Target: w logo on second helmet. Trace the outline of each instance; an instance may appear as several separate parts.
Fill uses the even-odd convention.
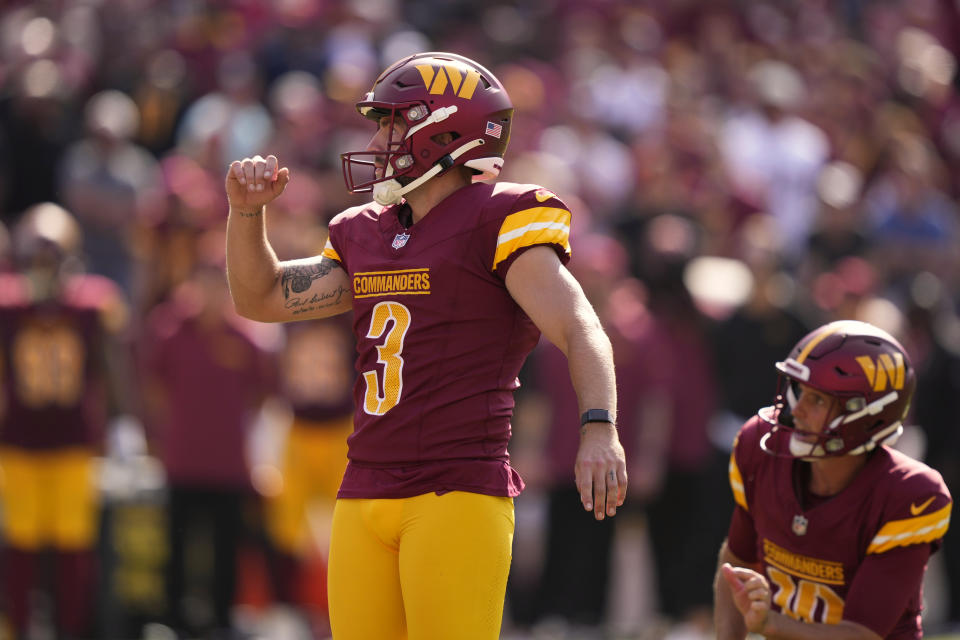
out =
[[[881,354],[876,362],[869,356],[860,356],[856,358],[871,385],[875,391],[884,391],[889,386],[895,389],[902,389],[904,385],[905,373],[904,359],[902,353],[894,353],[892,357],[887,354]]]
[[[455,95],[468,100],[472,98],[480,78],[480,73],[476,70],[470,69],[464,74],[454,65],[445,65],[435,68],[431,65],[416,65],[430,94],[443,95],[449,86]]]

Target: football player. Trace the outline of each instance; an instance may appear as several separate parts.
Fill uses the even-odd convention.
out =
[[[375,201],[345,211],[331,221],[329,240],[320,256],[279,263],[265,233],[266,204],[282,193],[291,176],[274,155],[233,161],[225,178],[228,201],[228,276],[238,312],[261,321],[306,320],[353,310],[353,329],[357,343],[354,430],[349,439],[348,464],[335,505],[329,568],[329,602],[333,635],[338,638],[498,638],[514,528],[513,499],[524,487],[507,454],[517,373],[541,332],[566,354],[583,417],[575,474],[581,502],[598,519],[614,515],[624,499],[627,481],[623,451],[616,430],[616,392],[610,343],[582,290],[564,266],[570,256],[570,211],[559,197],[541,186],[488,182],[500,174],[514,111],[502,84],[486,68],[460,55],[433,52],[406,57],[387,68],[356,108],[378,128],[367,150],[342,154],[344,177],[350,192],[371,192]]]
[[[123,407],[118,339],[127,321],[127,308],[118,286],[107,278],[80,273],[81,230],[73,216],[55,203],[40,203],[27,210],[13,227],[15,273],[0,275],[0,465],[3,471],[0,497],[3,507],[3,583],[6,614],[16,637],[24,637],[30,624],[30,591],[43,585],[46,572],[38,563],[48,550],[53,550],[56,621],[59,631],[70,637],[85,637],[90,630],[93,592],[90,587],[96,567],[94,553],[98,539],[99,493],[94,483],[96,455],[100,452],[108,413]]]
[[[921,585],[929,556],[938,549],[949,524],[952,499],[938,472],[890,447],[902,432],[916,385],[916,372],[903,348],[888,332],[860,321],[836,321],[818,328],[800,340],[786,359],[776,364],[781,380],[775,404],[761,411],[738,432],[728,471],[736,504],[715,581],[715,622],[718,639],[743,639],[748,631],[782,639],[840,638],[844,639],[921,638]]]

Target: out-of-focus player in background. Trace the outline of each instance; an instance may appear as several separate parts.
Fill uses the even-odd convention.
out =
[[[95,480],[95,458],[101,451],[108,415],[119,412],[129,398],[124,372],[128,372],[119,339],[127,321],[127,306],[116,283],[103,277],[81,273],[81,231],[73,216],[55,203],[41,203],[26,210],[13,228],[15,273],[0,275],[0,374],[3,392],[0,396],[0,463],[3,473],[0,492],[3,508],[3,590],[5,611],[14,636],[23,637],[34,620],[31,593],[35,588],[52,591],[55,627],[66,637],[88,637],[91,632],[99,516],[99,495]],[[53,572],[49,572],[41,561],[52,550]]]
[[[265,511],[265,527],[271,543],[270,567],[275,598],[279,604],[301,610],[312,624],[322,630],[327,624],[325,571],[334,504],[347,461],[347,438],[353,430],[353,388],[356,377],[352,364],[354,348],[349,318],[341,316],[319,321],[286,324],[286,341],[280,357],[280,383],[283,398],[288,404],[290,420],[285,436],[280,464],[281,481],[277,490],[269,494]]]
[[[736,440],[730,464],[730,481],[736,504],[715,582],[715,623],[719,640],[742,639],[749,632],[785,639],[843,638],[848,639],[921,638],[922,581],[930,555],[939,548],[948,526],[953,501],[938,472],[890,447],[902,432],[916,385],[916,371],[902,346],[888,333],[866,322],[843,320],[823,325],[800,340],[785,360],[777,363],[781,381],[776,401],[744,425]]]
[[[379,127],[366,151],[343,154],[344,177],[351,192],[373,191],[374,202],[346,210],[331,221],[329,241],[320,256],[279,263],[266,235],[264,206],[282,193],[291,175],[273,155],[233,161],[225,179],[228,199],[227,271],[235,304],[241,314],[260,321],[307,320],[353,310],[357,349],[354,432],[349,439],[349,460],[334,512],[329,573],[331,627],[336,638],[498,638],[514,528],[513,500],[524,484],[509,464],[508,445],[517,373],[541,332],[566,354],[583,417],[575,477],[583,506],[598,519],[614,515],[624,499],[627,481],[624,456],[617,434],[615,377],[610,344],[581,288],[563,265],[569,259],[569,209],[555,194],[536,185],[476,183],[499,175],[510,134],[513,107],[501,83],[486,69],[461,55],[427,52],[402,59],[383,72],[357,109]]]

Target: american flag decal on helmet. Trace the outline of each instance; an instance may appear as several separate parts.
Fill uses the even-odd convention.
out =
[[[499,139],[502,134],[502,126],[489,121],[486,124],[485,134],[489,136],[494,137]]]

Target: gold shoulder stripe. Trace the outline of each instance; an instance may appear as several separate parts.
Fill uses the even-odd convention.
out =
[[[882,553],[898,546],[905,546],[933,541],[943,536],[948,529],[952,503],[939,510],[928,515],[900,520],[890,521],[883,526],[871,542],[867,550],[868,554]]]
[[[497,246],[492,269],[520,248],[540,244],[556,244],[561,246],[568,255],[571,251],[569,242],[570,224],[570,212],[565,209],[546,207],[536,207],[511,214],[504,219],[498,234]]]
[[[324,257],[329,258],[342,263],[342,261],[337,251],[333,248],[332,244],[329,239],[328,239],[324,248],[321,255]]]
[[[538,222],[561,222],[569,226],[570,220],[570,212],[565,209],[553,207],[535,207],[512,213],[505,218],[500,228],[499,235],[501,242],[504,235],[518,230],[530,224]]]
[[[744,487],[741,474],[736,463],[734,455],[731,453],[728,470],[729,476],[729,481],[736,503],[741,506],[744,510],[749,511],[748,505],[746,500]]]

